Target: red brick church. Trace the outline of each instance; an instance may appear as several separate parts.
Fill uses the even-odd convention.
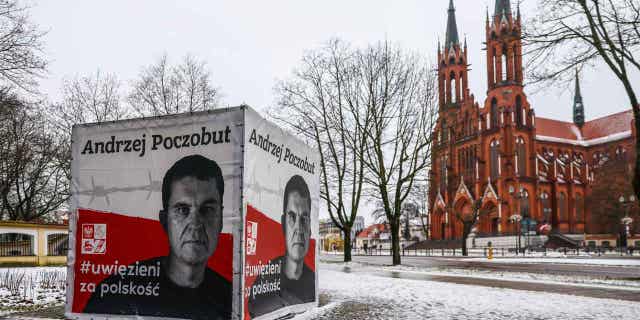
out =
[[[492,17],[487,14],[486,26],[487,96],[481,104],[468,88],[469,69],[466,39],[462,45],[458,34],[453,0],[449,4],[445,46],[438,45],[439,117],[435,131],[429,198],[430,210],[430,238],[435,240],[444,239],[459,239],[462,235],[462,223],[459,218],[471,214],[475,200],[481,200],[481,215],[474,231],[478,236],[507,236],[521,232],[524,220],[529,224],[529,234],[559,233],[586,243],[602,245],[602,240],[615,247],[622,229],[618,224],[619,217],[604,223],[595,214],[602,214],[589,201],[598,183],[598,170],[610,162],[618,161],[624,168],[619,178],[628,183],[634,151],[635,132],[632,125],[633,116],[631,110],[589,121],[585,120],[578,75],[576,77],[574,101],[558,101],[558,107],[573,108],[573,121],[569,122],[537,117],[524,92],[520,9],[512,10],[510,0],[497,0]],[[640,240],[632,235],[640,233],[640,221],[636,218],[626,229],[628,240]],[[625,210],[617,195],[611,195],[611,212]],[[631,216],[638,217],[637,206],[631,206]],[[619,196],[631,196],[630,192]]]

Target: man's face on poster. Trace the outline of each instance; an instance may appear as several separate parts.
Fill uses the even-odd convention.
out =
[[[176,180],[171,185],[171,191],[167,211],[167,230],[171,252],[178,258],[188,264],[204,264],[215,250],[222,224],[222,201],[215,179],[201,180],[191,176],[187,176]]]
[[[283,220],[285,233],[286,251],[287,256],[296,261],[302,261],[307,253],[309,247],[310,229],[310,198],[302,197],[299,192],[294,191],[289,193]]]

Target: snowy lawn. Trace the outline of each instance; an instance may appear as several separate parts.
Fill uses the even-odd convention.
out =
[[[66,267],[34,267],[32,268],[0,268],[0,316],[15,312],[32,310],[52,306],[59,306],[64,304],[65,300],[66,274]]]
[[[498,257],[490,260],[486,258],[472,258],[468,260],[471,260],[496,263],[541,263],[564,264],[576,264],[597,265],[620,266],[640,266],[640,259],[633,258],[625,259],[617,259],[611,258],[607,259],[589,258],[538,258],[540,257],[533,258],[529,257],[517,258],[502,258]]]
[[[324,301],[322,307],[296,317],[301,320],[430,319],[460,319],[488,319],[492,320],[513,319],[639,319],[640,303],[614,300],[589,298],[566,295],[464,285],[421,280],[397,279],[357,272],[382,269],[356,263],[344,264],[323,264],[319,266],[320,293]],[[11,313],[64,305],[65,267],[42,268],[22,268],[0,269],[0,317]],[[458,269],[431,271],[409,267],[384,267],[383,270],[465,276],[474,275],[479,271]],[[528,279],[529,274],[492,273],[483,276],[512,279],[571,282],[571,276],[564,279],[545,278],[541,279]],[[345,273],[338,270],[344,266],[348,266],[355,272]],[[638,290],[638,286],[631,286],[628,290]],[[616,285],[609,283],[601,283],[600,285]]]
[[[613,289],[620,289],[637,291],[640,295],[640,280],[622,280],[602,278],[571,276],[520,272],[509,272],[490,270],[467,269],[455,268],[422,268],[407,266],[386,266],[381,269],[389,271],[408,272],[436,276],[454,276],[476,278],[498,280],[517,281],[534,283],[549,284],[565,284]],[[367,268],[365,265],[361,267]]]
[[[397,279],[357,273],[344,273],[322,263],[319,272],[320,293],[328,297],[329,303],[317,310],[301,315],[297,319],[315,320],[366,319],[488,319],[494,320],[509,319],[631,319],[636,320],[640,314],[640,303],[614,300],[589,298],[565,295],[463,285],[417,280]],[[351,268],[357,269],[358,265]]]

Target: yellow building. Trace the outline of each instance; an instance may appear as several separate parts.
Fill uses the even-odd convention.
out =
[[[9,221],[0,221],[0,265],[39,265],[66,264],[66,260],[68,245],[68,225],[64,224],[45,224],[25,222]]]
[[[325,251],[343,251],[344,249],[344,242],[340,234],[338,233],[332,233],[325,235],[322,239],[322,249]]]

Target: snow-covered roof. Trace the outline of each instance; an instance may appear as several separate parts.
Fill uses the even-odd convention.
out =
[[[386,224],[375,224],[370,226],[369,226],[362,231],[357,235],[357,238],[379,238],[381,233],[387,232],[387,228]]]
[[[582,128],[578,127],[574,123],[538,117],[536,117],[536,139],[540,141],[555,142],[587,147],[628,138],[632,136],[632,127],[633,115],[632,110],[621,112],[586,122]]]

